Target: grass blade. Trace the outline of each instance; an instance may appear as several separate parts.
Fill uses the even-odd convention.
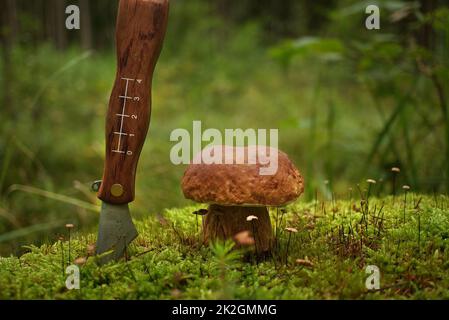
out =
[[[92,55],[92,51],[87,51],[82,54],[69,61],[51,75],[48,79],[42,86],[35,96],[31,105],[30,110],[34,110],[39,100],[43,94],[46,90],[58,76],[62,74],[67,70],[73,67],[83,60],[87,58]]]
[[[369,154],[365,167],[364,171],[366,172],[373,160],[375,155],[377,154],[380,147],[383,142],[388,136],[393,125],[398,117],[406,107],[408,103],[411,99],[411,92],[413,92],[416,84],[416,80],[415,80],[409,92],[403,96],[402,96],[391,115],[385,123],[382,129],[376,138]]]
[[[9,241],[14,240],[18,238],[25,237],[33,233],[45,231],[51,229],[62,226],[63,225],[63,221],[54,221],[52,222],[38,224],[23,228],[12,231],[5,234],[0,235],[0,243]]]
[[[100,212],[101,208],[100,206],[96,205],[74,198],[44,190],[37,188],[29,186],[21,185],[12,185],[9,189],[9,193],[16,191],[20,191],[41,196],[51,199],[69,204],[92,211],[96,212]]]

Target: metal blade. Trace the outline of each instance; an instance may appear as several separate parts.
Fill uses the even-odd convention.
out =
[[[109,262],[113,260],[118,260],[123,257],[127,246],[131,242],[136,238],[138,234],[133,222],[129,211],[128,204],[120,205],[115,205],[104,202],[103,201],[100,216],[99,229],[96,249],[96,253],[100,255],[112,250],[112,252],[104,255],[98,261],[101,265]]]

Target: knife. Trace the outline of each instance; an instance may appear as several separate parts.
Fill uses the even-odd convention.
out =
[[[106,152],[104,166],[103,177],[98,186],[98,198],[102,200],[96,249],[100,265],[123,257],[127,247],[138,235],[130,214],[128,204],[134,200],[135,194],[135,180],[137,164],[148,130],[151,111],[151,91],[154,69],[161,51],[167,25],[169,0],[120,0],[116,26],[117,72],[110,99],[106,119]]]

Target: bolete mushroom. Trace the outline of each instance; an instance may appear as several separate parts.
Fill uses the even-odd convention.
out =
[[[245,147],[214,146],[205,149],[195,157],[193,163],[188,166],[184,174],[181,185],[185,197],[200,203],[205,203],[209,205],[203,228],[205,242],[217,239],[232,239],[240,232],[248,230],[253,234],[256,252],[262,254],[270,251],[273,240],[273,233],[267,207],[276,207],[285,205],[297,199],[304,192],[304,185],[303,178],[286,154],[274,148],[251,146]],[[268,174],[260,174],[268,165],[278,169]],[[229,154],[234,161],[229,165]],[[267,159],[277,162],[268,164]],[[265,148],[264,153],[259,152]]]

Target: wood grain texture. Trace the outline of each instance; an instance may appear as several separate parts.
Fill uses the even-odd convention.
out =
[[[168,0],[120,0],[116,28],[117,64],[116,78],[110,98],[106,121],[106,150],[105,163],[101,187],[98,193],[98,197],[105,202],[115,204],[125,204],[134,200],[135,178],[138,161],[148,130],[151,112],[151,91],[153,74],[162,46],[166,30],[168,17]],[[110,194],[112,185],[121,185],[124,193],[119,196]]]
[[[205,243],[209,243],[210,241],[234,239],[235,235],[243,231],[249,231],[256,242],[254,248],[258,255],[264,255],[271,250],[273,242],[273,234],[268,209],[265,207],[252,207],[232,206],[210,205],[203,225],[204,239]],[[259,219],[250,222],[246,220],[249,215],[255,216]],[[237,242],[236,247],[240,246]]]

